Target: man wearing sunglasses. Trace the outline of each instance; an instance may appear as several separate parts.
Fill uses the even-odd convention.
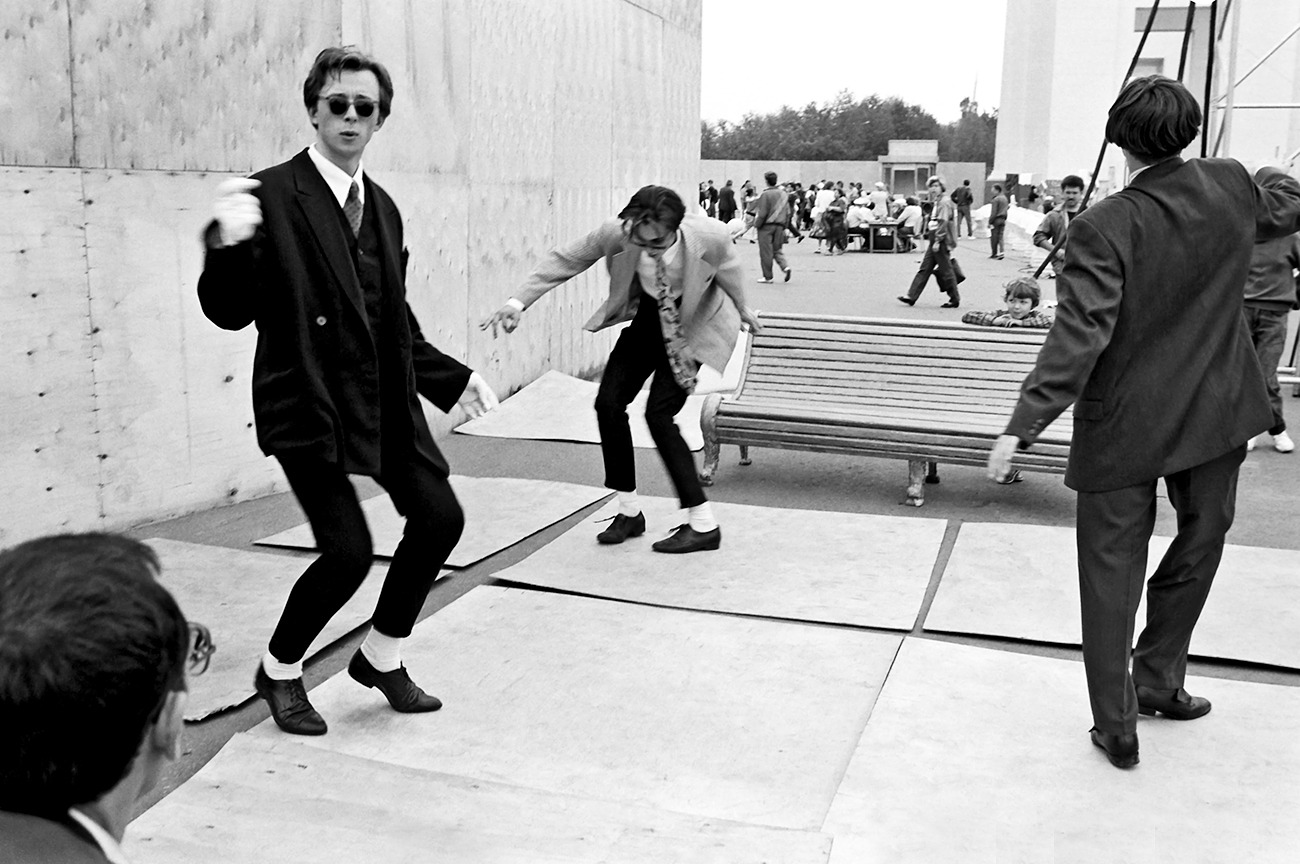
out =
[[[186,676],[204,669],[212,647],[203,628],[189,625],[170,593],[158,582],[159,562],[151,547],[117,534],[80,534],[39,538],[0,552],[0,720],[4,741],[0,749],[0,860],[9,864],[125,863],[119,846],[136,801],[156,785],[164,769],[179,756],[187,689]]]
[[[445,412],[459,404],[473,417],[495,406],[495,396],[481,376],[427,343],[406,301],[403,223],[394,201],[364,172],[361,155],[389,115],[394,89],[384,65],[353,48],[329,48],[319,54],[302,88],[306,113],[315,130],[315,143],[286,163],[223,185],[205,240],[207,255],[197,291],[205,313],[216,325],[235,331],[255,322],[259,334],[252,386],[258,441],[264,452],[277,458],[312,527],[321,554],[294,586],[254,681],[280,728],[293,734],[323,735],[327,724],[309,703],[302,681],[302,660],[310,644],[363,582],[373,561],[371,537],[349,474],[369,475],[382,484],[407,522],[376,607],[371,632],[348,666],[350,675],[365,686],[378,688],[397,712],[436,711],[442,703],[415,685],[400,662],[400,642],[410,631],[439,570],[461,536],[464,515],[448,482],[449,467],[430,434],[417,392]]]
[[[637,498],[633,443],[626,409],[652,374],[645,418],[689,521],[651,547],[658,552],[683,553],[720,548],[721,533],[699,481],[693,457],[674,420],[694,387],[700,363],[723,371],[732,353],[742,322],[756,333],[761,325],[746,304],[742,284],[742,266],[726,226],[716,220],[685,214],[685,205],[674,190],[652,184],[637,191],[619,214],[582,238],[552,251],[501,309],[481,323],[481,328],[514,332],[524,311],[545,294],[604,259],[610,275],[609,297],[585,328],[594,332],[626,322],[606,366],[595,403],[606,475],[605,485],[617,492],[619,511],[609,528],[597,535],[601,544],[618,544],[644,533],[647,527]]]

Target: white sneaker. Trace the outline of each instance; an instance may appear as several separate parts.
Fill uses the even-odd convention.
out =
[[[1273,437],[1274,449],[1280,453],[1289,453],[1295,450],[1295,443],[1284,430]]]
[[[1253,437],[1246,442],[1246,448],[1247,452],[1251,452],[1256,448],[1257,438],[1258,436]]]

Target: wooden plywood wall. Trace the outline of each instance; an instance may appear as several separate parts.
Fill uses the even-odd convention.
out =
[[[550,368],[579,375],[597,373],[613,343],[613,333],[588,334],[580,328],[603,300],[608,278],[598,266],[537,303],[515,335],[494,340],[476,326],[505,300],[551,246],[594,228],[645,182],[668,183],[690,194],[698,151],[699,4],[693,0],[631,3],[620,0],[321,0],[140,3],[117,0],[15,0],[0,10],[0,103],[8,119],[0,131],[0,195],[11,205],[0,233],[0,423],[0,546],[54,530],[122,527],[285,488],[277,467],[256,446],[249,390],[255,330],[224,332],[203,318],[194,290],[203,259],[198,234],[210,217],[212,193],[220,181],[287,159],[314,138],[301,103],[301,82],[316,52],[327,44],[356,43],[386,62],[397,90],[392,115],[366,153],[366,170],[392,193],[403,213],[410,256],[407,292],[427,339],[482,371],[504,397]],[[465,418],[427,409],[437,435]]]

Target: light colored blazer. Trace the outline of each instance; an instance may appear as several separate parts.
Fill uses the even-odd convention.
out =
[[[742,285],[743,268],[727,227],[718,220],[687,214],[681,222],[683,267],[681,314],[685,339],[695,359],[718,370],[724,370],[736,343],[740,325],[739,310],[745,303]],[[621,219],[611,218],[585,236],[549,252],[514,295],[527,308],[550,291],[604,259],[610,275],[609,297],[584,327],[593,332],[631,320],[637,311],[641,294],[636,277],[641,250],[626,240]]]

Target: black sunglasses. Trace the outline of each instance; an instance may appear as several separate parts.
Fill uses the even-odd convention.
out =
[[[365,99],[351,100],[342,96],[323,97],[327,103],[332,114],[339,116],[345,115],[350,105],[355,107],[357,115],[362,118],[369,118],[375,111],[378,103]]]

